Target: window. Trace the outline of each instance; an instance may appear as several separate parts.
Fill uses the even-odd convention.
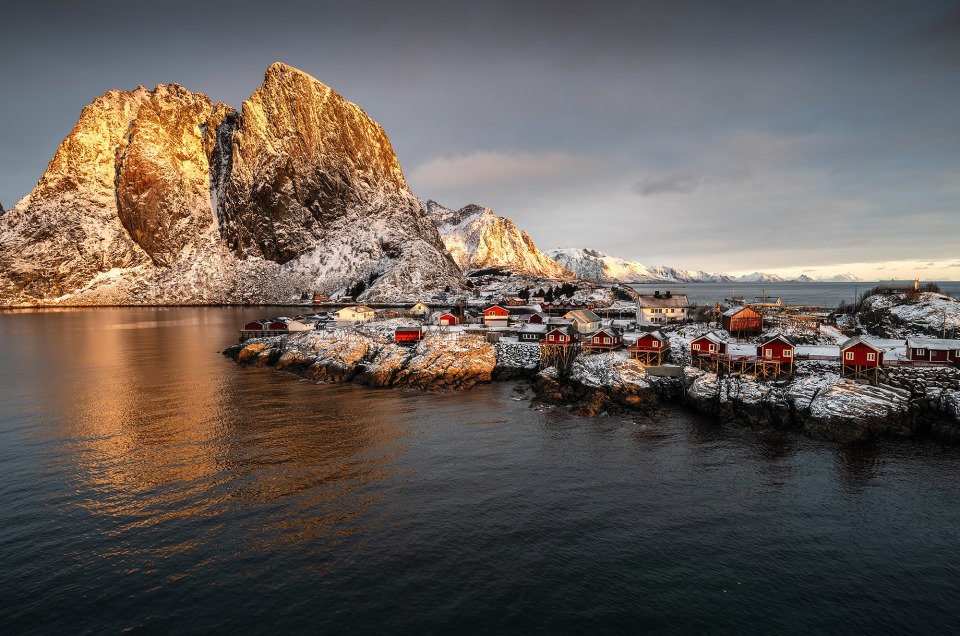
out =
[[[918,356],[925,356],[926,354],[926,350],[922,348],[918,348],[920,349],[915,349],[915,355]]]
[[[784,358],[788,358],[792,357],[792,350],[788,349],[786,350],[784,350],[782,355],[783,355]]]
[[[660,344],[658,341],[653,341],[652,343],[652,347],[655,348],[659,348]]]
[[[606,344],[610,344],[610,338],[606,337],[603,338],[603,343]]]
[[[773,354],[772,349],[768,348],[764,350],[764,357],[769,358],[773,357]]]
[[[715,350],[715,346],[714,344],[710,344],[708,348],[709,353],[710,352],[712,352]]]
[[[867,353],[866,358],[868,362],[876,361],[876,354],[874,353]]]
[[[851,351],[847,351],[849,352],[845,352],[845,360],[852,361],[854,358],[854,353]]]
[[[550,335],[548,339],[552,342],[555,338],[554,335]]]
[[[699,351],[700,349],[700,345],[698,344],[692,344],[692,350],[695,351]]]

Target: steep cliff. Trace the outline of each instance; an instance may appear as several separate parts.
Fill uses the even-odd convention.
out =
[[[435,229],[409,190],[385,132],[361,110],[307,74],[278,63],[268,68],[263,85],[237,111],[176,85],[109,92],[84,109],[76,126],[63,142],[34,190],[0,218],[0,304],[37,304],[286,302],[307,292],[333,293],[360,279],[371,282],[365,300],[404,298],[464,282]]]
[[[445,245],[462,270],[474,270],[492,267],[502,267],[516,273],[550,279],[572,279],[574,274],[541,252],[527,233],[518,229],[511,219],[498,216],[490,209],[471,204],[455,211],[447,208],[431,200],[424,204],[428,214],[435,222]]]

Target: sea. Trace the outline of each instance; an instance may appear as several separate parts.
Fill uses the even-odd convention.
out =
[[[290,309],[190,307],[0,311],[0,625],[4,634],[182,634],[737,633],[953,633],[960,623],[960,446],[928,440],[887,440],[848,446],[812,440],[792,431],[752,430],[670,405],[653,415],[580,418],[561,408],[534,408],[524,382],[493,383],[462,392],[436,393],[316,384],[273,369],[243,367],[221,356],[243,322]]]
[[[642,294],[664,293],[670,291],[675,294],[686,294],[692,305],[711,305],[717,302],[763,302],[776,303],[778,299],[784,304],[834,309],[842,303],[854,304],[861,295],[877,286],[878,282],[813,283],[786,282],[778,283],[731,283],[637,284],[629,285]],[[960,281],[936,282],[942,293],[960,299]]]

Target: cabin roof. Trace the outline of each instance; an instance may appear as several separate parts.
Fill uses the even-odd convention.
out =
[[[960,350],[960,340],[956,339],[943,339],[919,337],[909,337],[906,344],[911,348],[923,348],[933,350]]]
[[[840,345],[840,350],[843,351],[859,344],[862,344],[872,349],[877,352],[883,352],[884,350],[881,343],[875,340],[860,336],[855,336],[847,340]]]
[[[588,323],[591,322],[599,322],[601,321],[600,317],[590,310],[586,309],[578,309],[567,312],[564,316],[564,318],[568,318],[575,321]]]
[[[548,329],[548,325],[544,324],[529,324],[529,323],[522,326],[518,331],[518,333],[541,333],[539,334],[547,333]]]
[[[725,344],[725,342],[715,331],[711,331],[690,341],[693,342],[705,339],[716,344]]]
[[[763,346],[772,342],[775,340],[780,340],[792,347],[796,346],[794,342],[789,338],[782,334],[776,333],[778,334],[772,334],[763,341],[760,346]]]
[[[686,308],[690,305],[686,294],[678,294],[667,297],[663,295],[659,296],[647,295],[640,295],[637,300],[639,308]]]
[[[336,312],[337,313],[348,311],[352,311],[355,313],[374,313],[373,309],[367,306],[361,305],[356,305],[347,307],[341,309]]]
[[[736,315],[745,310],[748,310],[756,314],[759,313],[751,308],[744,306],[735,306],[725,311],[722,315],[727,317],[731,317]]]
[[[603,334],[612,337],[622,337],[622,330],[618,328],[612,327],[604,327],[590,334],[591,339],[592,338],[600,334]]]
[[[422,332],[422,327],[406,326],[399,326],[395,328],[395,333],[405,332],[406,333],[418,333]]]
[[[655,331],[640,334],[638,337],[638,340],[649,336],[660,341],[664,341],[668,340],[666,336],[659,330],[653,330]]]
[[[579,332],[571,325],[562,325],[551,328],[547,333],[559,332],[564,335],[571,336],[577,336]]]

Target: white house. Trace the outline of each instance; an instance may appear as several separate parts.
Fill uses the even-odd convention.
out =
[[[658,290],[652,295],[639,295],[637,302],[637,326],[646,326],[676,323],[682,324],[686,322],[689,303],[687,296],[683,294],[673,294],[669,291],[661,295]]]
[[[415,315],[426,316],[430,314],[431,310],[429,306],[421,301],[419,301],[409,309],[409,314]]]
[[[365,323],[373,319],[375,315],[375,311],[371,308],[366,306],[349,306],[335,312],[337,322]]]
[[[577,331],[584,334],[596,332],[601,326],[601,318],[592,311],[585,309],[580,309],[567,312],[563,317],[572,321],[572,324]]]

